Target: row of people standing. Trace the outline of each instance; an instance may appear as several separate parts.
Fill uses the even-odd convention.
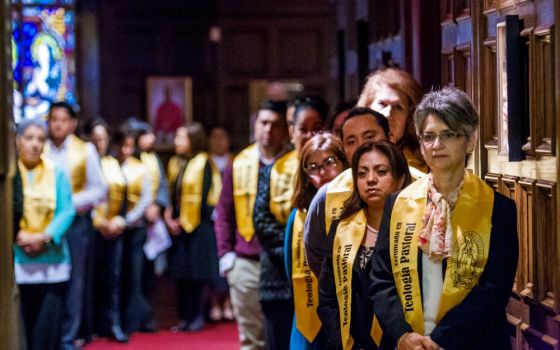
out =
[[[481,180],[466,170],[468,157],[475,147],[479,116],[467,95],[451,87],[428,94],[422,99],[420,87],[408,73],[390,69],[371,75],[357,104],[343,119],[340,131],[342,148],[320,150],[321,142],[336,144],[331,135],[316,135],[310,140],[308,149],[294,137],[294,130],[306,124],[298,119],[298,101],[295,105],[295,114],[284,123],[284,110],[276,104],[265,103],[257,115],[254,144],[242,151],[225,173],[223,191],[218,205],[216,227],[221,272],[228,275],[237,319],[242,349],[378,349],[476,349],[508,349],[505,310],[517,263],[516,213],[512,201],[495,192]],[[287,154],[281,139],[289,124],[296,151]],[[345,165],[339,154],[344,152],[352,167],[340,174]],[[285,234],[286,215],[292,208],[296,208],[289,219]],[[290,327],[286,324],[295,310],[289,342]],[[297,173],[295,186],[285,185]],[[286,275],[282,275],[281,259],[285,259]]]
[[[81,347],[80,338],[87,340],[94,333],[123,342],[128,341],[128,334],[138,331],[156,331],[157,327],[150,299],[153,269],[149,262],[169,245],[164,244],[168,228],[173,234],[173,211],[168,199],[167,179],[160,159],[153,151],[153,135],[146,124],[131,119],[112,134],[104,120],[92,120],[85,129],[89,142],[85,142],[73,135],[77,124],[76,116],[71,106],[62,101],[51,106],[47,124],[41,119],[26,120],[18,126],[16,141],[19,155],[17,177],[23,192],[20,214],[15,221],[19,226],[15,233],[15,277],[21,293],[21,307],[28,349],[75,349]],[[203,206],[198,219],[192,215],[192,205],[181,213],[181,232],[193,233],[193,229],[210,228],[211,232],[199,236],[206,240],[205,249],[189,248],[204,255],[197,257],[196,264],[188,266],[196,281],[209,280],[218,273],[216,247],[210,216],[212,210]],[[186,157],[194,156],[191,149],[198,150],[197,139],[206,139],[200,124],[179,129],[178,136],[188,129]],[[200,188],[188,181],[196,173],[191,166],[184,182],[189,186],[186,197],[199,194]],[[220,172],[213,172],[214,191],[207,203],[214,205],[219,195]],[[225,145],[225,151],[216,156],[216,163],[223,167],[229,157],[227,140],[219,140],[218,145]],[[182,330],[198,330],[203,324],[198,312],[198,322]],[[172,264],[179,273],[177,280],[185,280],[185,270]],[[190,299],[190,305],[201,305],[198,295]],[[224,299],[225,282],[221,281],[221,294],[218,298]],[[180,317],[186,311],[191,312],[192,306],[180,308]],[[179,289],[179,302],[187,300]],[[186,214],[191,230],[182,221]],[[191,198],[189,203],[200,203],[200,199]],[[180,255],[171,250],[171,259]],[[194,177],[202,183],[203,177]],[[206,265],[206,274],[200,272]],[[176,241],[173,247],[181,247]],[[189,284],[188,293],[193,290]]]

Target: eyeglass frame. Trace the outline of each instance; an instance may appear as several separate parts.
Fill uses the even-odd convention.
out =
[[[420,142],[425,146],[432,146],[439,138],[440,144],[448,145],[450,141],[459,139],[461,137],[466,137],[467,135],[463,133],[456,132],[450,131],[444,131],[438,134],[433,133],[418,135]],[[431,141],[427,141],[426,136],[433,137],[435,138]]]
[[[331,166],[337,165],[340,160],[337,156],[329,156],[323,160],[321,164],[313,163],[310,164],[316,164],[314,171],[318,171],[314,174],[310,173],[309,165],[305,167],[304,168],[305,173],[309,176],[314,176],[320,174],[320,170],[322,169],[326,171],[326,168],[325,163],[331,159],[335,160],[334,161]]]

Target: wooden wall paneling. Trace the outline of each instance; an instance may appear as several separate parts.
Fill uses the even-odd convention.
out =
[[[502,175],[500,174],[491,173],[487,173],[484,177],[485,182],[490,186],[497,192],[502,192],[500,187],[501,185],[501,179]]]
[[[247,141],[252,138],[252,134],[254,122],[254,118],[250,117],[248,89],[246,85],[230,85],[225,88],[223,92],[224,94],[223,101],[225,105],[221,107],[224,109],[225,117],[223,120],[226,126],[231,133],[232,137],[232,148],[235,150],[239,150],[247,146]]]
[[[542,106],[539,105],[539,102],[542,98],[542,91],[540,91],[541,84],[538,81],[538,68],[536,64],[535,36],[533,35],[534,27],[528,27],[521,32],[521,36],[525,38],[528,49],[527,51],[528,55],[527,59],[528,81],[529,86],[527,91],[529,102],[528,108],[529,118],[529,132],[527,138],[527,142],[522,146],[522,150],[528,155],[535,156],[535,143],[532,141],[536,139],[536,119]]]
[[[458,18],[466,16],[471,16],[471,0],[454,0],[454,3],[455,17],[459,17]]]
[[[555,80],[554,63],[554,55],[553,36],[553,27],[541,27],[534,30],[535,40],[535,67],[538,79],[534,82],[539,85],[539,89],[541,100],[537,101],[539,106],[539,112],[535,117],[535,151],[540,154],[553,155],[555,151],[555,102],[554,98],[555,94],[554,78]]]
[[[519,176],[504,175],[501,182],[500,191],[503,194],[516,202],[517,210],[517,231],[519,243],[519,256],[518,267],[514,284],[513,291],[514,293],[519,294],[524,290],[526,278],[526,272],[523,265],[524,258],[524,245],[522,245],[523,239],[523,231],[522,224],[523,216],[522,208],[520,204],[520,192],[518,188],[518,184]]]
[[[455,72],[456,86],[466,92],[473,100],[473,77],[471,55],[471,44],[465,44],[456,48],[456,52],[454,56],[455,64]]]
[[[560,269],[557,263],[557,257],[560,253],[558,250],[558,236],[556,235],[558,222],[556,207],[556,183],[552,182],[540,180],[536,182],[536,221],[537,225],[535,232],[537,236],[536,247],[540,257],[538,267],[537,299],[540,304],[548,309],[558,312],[560,307],[558,300],[560,293],[559,287]]]
[[[498,4],[498,9],[500,10],[504,10],[513,8],[516,6],[517,0],[496,0]]]
[[[440,19],[442,23],[450,21],[453,21],[454,15],[454,11],[453,0],[442,0],[440,3]]]
[[[480,97],[481,131],[481,141],[486,149],[498,149],[498,139],[497,135],[498,129],[498,122],[496,114],[497,93],[496,56],[496,39],[494,37],[484,41],[484,47],[481,56],[481,62],[482,77]]]
[[[521,178],[518,182],[520,190],[520,198],[519,205],[521,230],[520,235],[520,243],[522,260],[522,264],[521,268],[524,274],[523,285],[523,290],[520,291],[521,296],[532,301],[534,297],[534,288],[537,281],[537,273],[536,268],[538,264],[537,258],[539,255],[536,249],[536,225],[535,180],[526,178]]]
[[[484,14],[495,11],[496,9],[496,2],[499,0],[483,0],[483,12]]]
[[[455,51],[457,44],[457,36],[458,28],[457,24],[454,20],[453,15],[448,13],[441,23],[441,31],[442,39],[441,43],[442,61],[442,86],[457,86],[456,75],[457,71],[455,57]],[[453,2],[443,0],[441,3],[442,7],[442,11],[447,12],[452,11],[453,7]],[[452,6],[446,10],[445,6]]]
[[[455,74],[456,70],[454,66],[455,65],[454,54],[452,53],[443,53],[442,56],[442,86],[455,86]]]
[[[304,30],[279,30],[279,51],[278,49],[279,76],[288,77],[296,76],[303,77],[307,75],[315,75],[320,74],[323,67],[321,60],[324,54],[321,33],[314,29]]]
[[[222,68],[227,74],[232,75],[249,73],[262,75],[265,74],[269,63],[267,40],[267,30],[263,29],[259,30],[255,28],[255,30],[249,31],[227,31],[224,35],[224,59]]]

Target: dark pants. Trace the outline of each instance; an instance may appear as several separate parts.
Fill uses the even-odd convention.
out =
[[[127,229],[123,232],[123,267],[122,272],[123,294],[123,327],[126,332],[130,333],[138,331],[148,322],[153,318],[152,308],[146,299],[143,292],[144,262],[144,257],[143,246],[146,240],[146,226]]]
[[[67,283],[61,283],[29,284],[22,284],[18,285],[20,293],[21,305],[21,312],[23,320],[26,341],[28,350],[54,350],[58,349],[60,337],[60,331],[63,313],[64,298],[66,293]]]
[[[177,290],[177,310],[179,318],[184,321],[189,325],[195,322],[204,322],[204,312],[206,303],[204,290],[208,283],[204,281],[188,280],[176,280]]]
[[[109,334],[113,328],[121,329],[121,285],[123,250],[123,237],[120,236],[114,239],[106,239],[97,231],[95,243],[96,247],[95,256],[95,264],[96,268],[95,275],[95,308],[96,312],[95,323],[97,330],[100,334]]]
[[[88,213],[82,215],[76,216],[72,224],[69,229],[66,237],[69,245],[72,268],[67,293],[64,310],[64,316],[62,326],[62,349],[74,349],[73,343],[78,337],[79,332],[84,311],[84,300],[91,300],[91,289],[93,276],[90,272],[92,259],[92,251],[91,246],[93,231],[90,214]]]
[[[294,308],[293,299],[288,300],[266,301],[261,301],[261,305],[265,320],[265,342],[267,350],[289,350],[291,332],[294,312]]]

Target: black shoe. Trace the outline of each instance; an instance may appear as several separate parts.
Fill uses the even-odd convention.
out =
[[[186,321],[182,320],[177,324],[171,327],[170,330],[171,333],[176,333],[184,331],[187,331],[189,325]]]
[[[189,324],[186,330],[188,332],[196,332],[200,331],[204,328],[205,324],[205,321],[203,316],[199,316]]]
[[[120,326],[113,326],[111,329],[111,338],[115,340],[116,342],[121,343],[128,343],[130,339],[128,335],[123,332]]]

